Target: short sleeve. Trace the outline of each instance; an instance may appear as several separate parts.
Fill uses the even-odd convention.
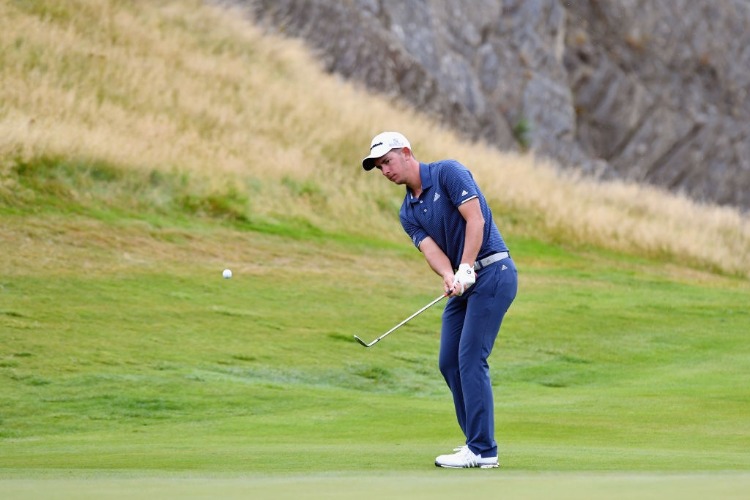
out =
[[[415,247],[419,249],[421,242],[429,236],[424,229],[407,215],[405,206],[401,208],[400,218],[401,224],[405,232],[411,239]]]
[[[457,207],[479,195],[479,191],[475,181],[470,171],[460,163],[452,160],[450,163],[440,170],[440,181],[443,188],[453,204]]]

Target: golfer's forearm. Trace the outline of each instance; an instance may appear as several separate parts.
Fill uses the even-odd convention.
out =
[[[476,260],[482,244],[483,240],[485,221],[478,198],[473,198],[457,208],[466,222],[463,253],[462,252],[461,263],[465,263],[473,266]]]
[[[428,264],[435,273],[444,278],[448,275],[453,275],[453,267],[450,261],[446,255],[431,238],[426,238],[420,246],[420,248]]]
[[[483,240],[484,226],[484,219],[471,219],[467,220],[466,231],[463,253],[462,254],[461,263],[466,263],[473,266],[477,258]]]

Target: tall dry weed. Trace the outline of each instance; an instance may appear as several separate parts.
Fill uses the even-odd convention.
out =
[[[466,143],[436,123],[398,103],[372,95],[325,72],[300,43],[263,34],[241,13],[197,1],[40,0],[33,2],[0,2],[0,182],[0,189],[13,192],[7,166],[15,160],[49,155],[92,158],[129,168],[195,171],[218,183],[235,182],[245,186],[260,183],[250,198],[253,212],[301,217],[325,229],[368,232],[406,241],[398,225],[396,213],[403,191],[372,172],[365,174],[358,165],[373,134],[389,129],[402,130],[411,140],[418,158],[424,162],[452,156],[472,169],[494,205],[538,220],[526,227],[521,219],[513,230],[539,232],[558,241],[652,255],[669,255],[676,259],[750,277],[750,221],[733,209],[707,206],[651,188],[622,183],[599,183],[559,172],[557,168],[530,156],[500,153],[486,146]]]

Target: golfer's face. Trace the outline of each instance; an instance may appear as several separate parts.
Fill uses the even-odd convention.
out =
[[[406,160],[403,149],[394,149],[385,155],[379,158],[374,161],[375,167],[381,170],[382,174],[392,182],[399,184],[405,183],[406,165]]]

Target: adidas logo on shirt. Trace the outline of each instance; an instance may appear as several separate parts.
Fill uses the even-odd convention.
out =
[[[462,197],[468,194],[469,193],[465,190],[463,190],[461,194]]]

